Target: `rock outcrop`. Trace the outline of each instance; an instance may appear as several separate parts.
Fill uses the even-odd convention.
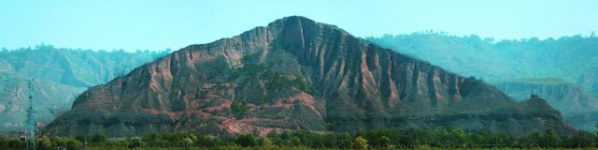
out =
[[[192,45],[135,69],[125,76],[119,77],[104,85],[95,86],[78,97],[70,111],[60,116],[45,129],[46,133],[57,135],[73,135],[105,132],[112,136],[139,135],[152,132],[173,131],[179,132],[226,133],[230,134],[253,133],[261,135],[287,130],[305,129],[320,132],[353,132],[374,128],[392,128],[407,129],[416,128],[459,127],[471,130],[485,130],[523,134],[551,129],[561,133],[573,131],[563,122],[559,113],[537,97],[525,102],[516,102],[495,88],[479,80],[460,76],[424,62],[369,43],[353,36],[337,27],[294,16],[278,20],[265,27],[258,27],[234,37],[222,39],[208,44]]]

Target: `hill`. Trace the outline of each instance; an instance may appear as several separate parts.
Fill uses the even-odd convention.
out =
[[[44,130],[51,135],[74,135],[106,133],[110,136],[121,136],[140,135],[156,132],[193,132],[211,134],[242,134],[251,133],[263,136],[273,132],[308,130],[316,132],[355,132],[376,128],[393,128],[402,129],[425,128],[431,129],[451,126],[472,130],[487,130],[521,135],[538,131],[553,130],[560,133],[572,132],[571,128],[564,123],[559,113],[542,100],[536,97],[524,102],[517,102],[493,87],[477,79],[466,78],[425,62],[364,41],[335,26],[321,23],[302,17],[293,16],[277,20],[264,27],[257,27],[240,35],[206,44],[192,45],[137,68],[125,76],[119,77],[103,85],[96,86],[86,91],[74,102],[72,110],[61,115]]]
[[[121,51],[98,51],[74,49],[58,48],[47,45],[42,45],[32,48],[23,48],[11,50],[5,50],[0,51],[0,123],[0,133],[14,133],[21,131],[26,119],[26,106],[28,106],[27,99],[31,91],[33,99],[35,119],[41,127],[51,121],[60,114],[70,109],[75,98],[89,87],[107,82],[117,76],[124,75],[132,69],[156,58],[169,53],[168,51],[159,52],[139,51],[134,53]],[[27,86],[32,78],[34,81],[32,85],[33,90],[29,91]]]

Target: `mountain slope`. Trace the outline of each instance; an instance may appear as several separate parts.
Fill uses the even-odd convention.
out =
[[[553,107],[560,111],[567,122],[578,129],[591,130],[596,130],[595,124],[598,120],[596,117],[583,117],[586,116],[592,116],[589,114],[595,114],[598,109],[598,99],[582,88],[575,84],[559,82],[548,83],[542,82],[518,81],[511,81],[497,84],[497,87],[510,96],[518,100],[524,100],[532,93],[544,98]]]
[[[70,109],[75,98],[89,87],[95,85],[107,82],[117,76],[123,75],[134,68],[155,58],[166,54],[168,52],[142,52],[130,53],[122,51],[102,51],[80,50],[60,48],[55,48],[51,46],[42,45],[32,48],[24,48],[12,50],[6,50],[0,51],[0,133],[16,133],[23,130],[23,125],[26,119],[26,110],[28,103],[27,98],[29,94],[27,87],[29,80],[34,79],[32,94],[34,103],[33,107],[35,119],[40,126],[49,123],[57,116],[61,113]]]
[[[29,79],[20,77],[6,76],[0,76],[0,133],[6,133],[13,134],[19,132],[24,127],[26,120],[26,114],[28,103],[29,92],[28,87]],[[85,90],[84,88],[80,88],[68,86],[42,80],[33,81],[33,89],[32,94],[34,105],[34,110],[36,121],[41,125],[49,123],[57,116],[61,113],[67,111],[72,102],[77,95]]]
[[[444,33],[415,33],[406,35],[387,35],[380,37],[374,37],[368,38],[368,40],[381,46],[393,49],[401,53],[425,60],[430,61],[431,63],[466,76],[474,76],[493,83],[514,79],[537,78],[558,78],[573,83],[577,82],[585,72],[595,72],[598,68],[598,45],[598,37],[594,36],[564,36],[557,39],[550,38],[542,40],[535,38],[516,40],[507,40],[495,41],[490,38],[481,38],[475,35],[465,36],[455,36]],[[586,80],[592,77],[595,81],[595,76],[587,76]]]
[[[593,94],[593,95],[598,96],[598,67],[597,67],[586,70],[586,71],[582,73],[577,82],[580,85],[586,89]]]
[[[538,90],[540,97],[546,98],[551,105],[565,114],[566,120],[580,129],[596,129],[595,124],[598,120],[592,120],[592,117],[576,117],[587,115],[591,112],[598,112],[598,108],[594,106],[598,101],[598,61],[598,37],[593,35],[589,36],[564,36],[557,39],[550,38],[542,40],[535,38],[516,40],[507,40],[495,41],[490,38],[481,38],[475,35],[467,36],[455,36],[444,33],[435,33],[425,32],[405,35],[388,35],[368,38],[369,41],[394,50],[401,53],[425,60],[444,68],[466,76],[475,76],[496,85],[507,94],[521,100],[528,98],[532,91]],[[545,80],[552,82],[556,81],[569,84],[538,83],[537,79]],[[518,83],[512,83],[515,79]]]
[[[0,51],[0,73],[27,77],[56,82],[61,84],[79,87],[88,87],[107,82],[117,76],[124,75],[134,68],[168,53],[169,52],[140,52],[132,53],[121,51],[98,51],[57,48],[46,45],[42,45],[34,48],[24,48],[7,51]]]
[[[598,109],[598,100],[586,91],[579,87],[574,84],[566,83],[542,83],[524,82],[518,81],[516,82],[505,82],[497,84],[497,87],[514,98],[520,100],[526,99],[529,95],[533,93],[546,98],[547,102],[560,111],[565,115],[572,113],[576,113],[585,111],[589,111]]]
[[[208,44],[192,45],[140,67],[125,76],[117,78],[104,85],[95,86],[78,97],[70,111],[60,116],[44,130],[48,133],[60,135],[75,135],[105,132],[112,136],[140,135],[145,133],[166,131],[216,133],[255,133],[260,135],[287,130],[305,129],[324,132],[348,131],[353,132],[374,128],[432,128],[454,126],[474,130],[489,130],[520,134],[551,129],[561,132],[572,131],[562,120],[561,115],[543,101],[537,98],[521,103],[515,102],[495,88],[475,79],[465,78],[424,62],[397,53],[363,41],[334,26],[320,23],[301,17],[287,17],[271,23],[266,27],[258,27],[234,37],[219,40]]]

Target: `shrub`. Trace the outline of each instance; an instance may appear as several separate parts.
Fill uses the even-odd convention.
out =
[[[359,136],[355,138],[355,142],[353,143],[355,143],[354,147],[355,149],[364,150],[368,149],[368,141],[364,138],[360,136]]]

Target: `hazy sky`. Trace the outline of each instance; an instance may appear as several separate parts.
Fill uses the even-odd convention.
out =
[[[443,31],[451,34],[462,35],[477,34],[483,37],[494,37],[498,39],[536,37],[544,38],[578,34],[588,34],[593,31],[598,31],[598,0],[427,0],[400,1],[396,0],[381,1],[365,0],[303,0],[297,1],[275,0],[262,1],[244,0],[190,0],[186,1],[166,0],[0,0],[0,47],[12,48],[36,45],[43,43],[59,47],[105,49],[122,48],[126,50],[145,49],[161,50],[167,48],[178,49],[190,44],[205,43],[225,37],[233,36],[257,26],[263,26],[274,20],[285,16],[296,15],[306,16],[317,21],[336,25],[357,36],[378,36],[386,33],[403,34],[427,30]]]

